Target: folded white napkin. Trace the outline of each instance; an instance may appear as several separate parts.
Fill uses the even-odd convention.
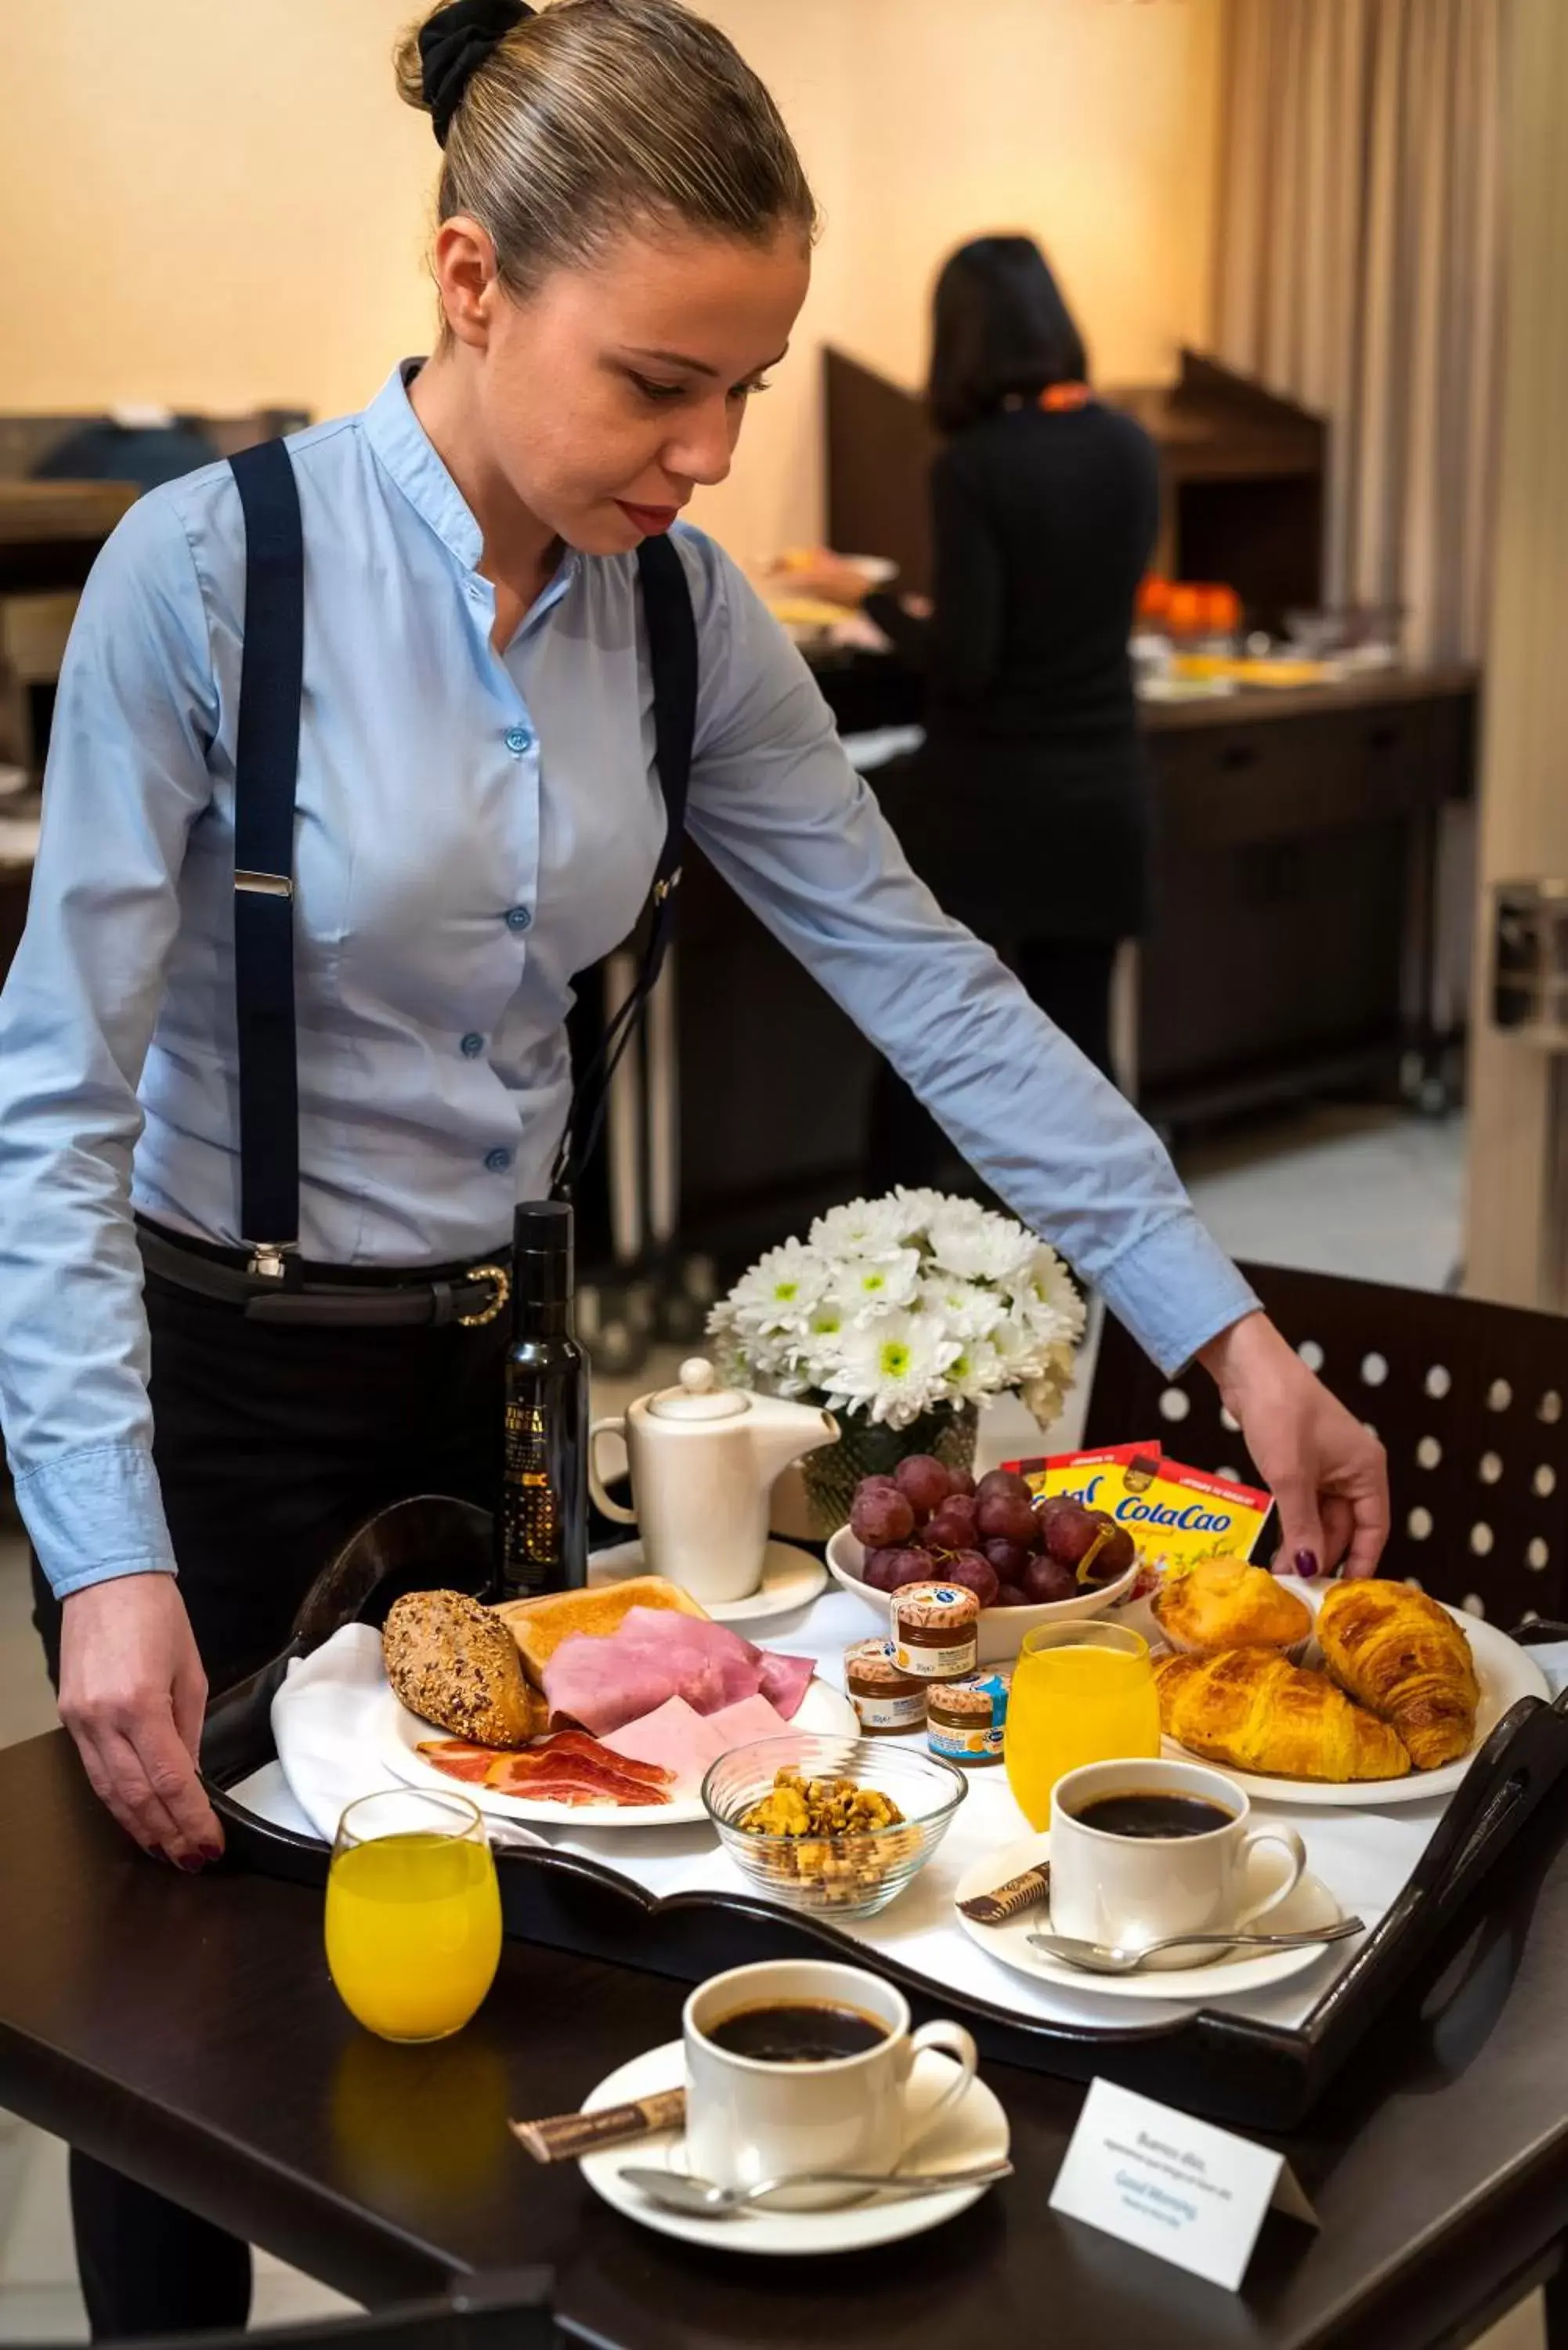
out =
[[[379,1758],[372,1731],[373,1717],[385,1702],[387,1687],[379,1631],[358,1623],[343,1627],[305,1659],[293,1662],[273,1702],[271,1719],[284,1794],[292,1800],[293,1819],[279,1816],[276,1785],[263,1786],[269,1774],[261,1773],[233,1792],[252,1809],[261,1809],[257,1797],[272,1794],[265,1815],[277,1823],[313,1832],[330,1843],[335,1837],[343,1810],[356,1798],[404,1785]],[[493,1845],[536,1844],[543,1840],[520,1825],[487,1821]]]

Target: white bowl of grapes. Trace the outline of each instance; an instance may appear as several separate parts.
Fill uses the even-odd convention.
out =
[[[999,1468],[976,1480],[924,1454],[901,1461],[893,1475],[864,1479],[855,1493],[849,1523],[830,1538],[826,1560],[836,1582],[888,1623],[891,1594],[906,1584],[938,1579],[972,1589],[981,1601],[978,1659],[982,1666],[1016,1658],[1026,1635],[1042,1625],[1096,1616],[1132,1591],[1141,1563],[1127,1529],[1065,1495],[1037,1500],[1021,1474]]]

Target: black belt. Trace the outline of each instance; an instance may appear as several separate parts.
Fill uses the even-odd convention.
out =
[[[239,1312],[246,1318],[278,1324],[378,1327],[455,1325],[478,1328],[497,1319],[512,1293],[510,1264],[499,1259],[441,1273],[352,1283],[311,1278],[308,1268],[295,1260],[284,1283],[248,1272],[244,1252],[223,1253],[171,1237],[138,1220],[137,1237],[146,1270],[163,1281]]]

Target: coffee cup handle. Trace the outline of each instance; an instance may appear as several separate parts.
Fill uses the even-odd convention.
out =
[[[615,1501],[606,1491],[599,1473],[597,1456],[600,1435],[614,1434],[625,1440],[626,1421],[624,1415],[602,1418],[592,1424],[589,1435],[587,1464],[588,1482],[593,1500],[604,1515],[618,1523],[634,1526],[638,1522],[637,1512]]]
[[[929,2136],[935,2126],[964,2095],[977,2069],[978,2054],[974,2039],[963,2026],[951,2020],[937,2020],[921,2026],[909,2037],[904,2066],[906,2084],[918,2055],[927,2049],[940,2050],[955,2057],[960,2069],[954,2081],[927,2113],[916,2135],[906,2144],[900,2161]]]
[[[1259,1845],[1271,1843],[1282,1846],[1291,1856],[1293,1865],[1287,1877],[1262,1899],[1241,1911],[1232,1922],[1238,1929],[1250,1926],[1277,1908],[1296,1887],[1307,1865],[1307,1856],[1302,1838],[1293,1829],[1282,1825],[1272,1825],[1249,1833],[1242,1840],[1242,1853]]]

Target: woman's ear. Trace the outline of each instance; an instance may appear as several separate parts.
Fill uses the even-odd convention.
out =
[[[488,344],[495,304],[501,293],[494,244],[488,232],[471,215],[456,214],[440,224],[431,261],[442,310],[448,329],[458,341],[483,350]]]

